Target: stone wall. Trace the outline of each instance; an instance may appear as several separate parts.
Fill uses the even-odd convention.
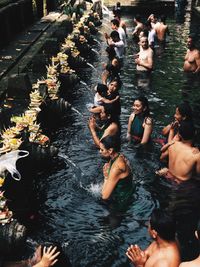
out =
[[[153,5],[157,5],[162,4],[160,5],[167,4],[173,5],[174,4],[174,0],[122,0],[120,2],[122,7],[123,6],[144,6],[144,5],[148,6]],[[111,0],[104,0],[104,3],[105,5],[111,7],[109,6],[113,6],[115,5],[117,1]]]
[[[0,9],[0,37],[1,35],[0,42],[0,48],[4,47],[6,45],[13,39],[15,35],[19,33],[23,30],[29,25],[33,22],[32,0],[22,0],[12,3],[11,3]]]

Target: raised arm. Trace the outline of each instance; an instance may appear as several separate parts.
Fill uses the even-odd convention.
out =
[[[88,122],[88,126],[90,130],[91,134],[95,144],[99,149],[100,146],[100,140],[97,134],[97,130],[96,132],[97,128],[96,121],[94,117],[90,117]]]

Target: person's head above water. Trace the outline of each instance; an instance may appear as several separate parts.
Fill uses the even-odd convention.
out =
[[[119,28],[119,20],[115,19],[111,20],[111,27],[114,31],[115,30]]]
[[[148,37],[144,36],[140,38],[139,45],[143,48],[141,49],[145,50],[149,48]]]
[[[100,153],[103,158],[110,158],[112,154],[117,152],[119,151],[119,147],[118,140],[115,136],[110,136],[109,135],[105,136],[102,140],[101,138],[100,145]]]
[[[120,39],[119,33],[115,30],[111,32],[110,37],[112,38],[113,42],[118,42]]]
[[[141,22],[141,16],[138,14],[137,13],[134,17],[134,21],[137,22]]]
[[[140,97],[135,98],[133,102],[133,106],[132,107],[135,114],[143,114],[144,117],[148,117],[150,113],[148,100],[147,98],[143,96],[138,96]]]
[[[117,91],[119,88],[119,83],[118,79],[115,78],[111,81],[110,82],[108,85],[108,91],[111,93]]]
[[[187,44],[188,49],[192,49],[196,48],[197,39],[197,35],[195,33],[191,33],[188,35]]]
[[[185,120],[180,122],[180,125],[178,129],[178,133],[181,138],[181,139],[186,140],[193,140],[195,135],[195,129],[192,123],[189,121],[188,121]]]
[[[192,122],[192,110],[189,104],[187,103],[182,103],[178,105],[177,104],[176,110],[174,116],[175,120],[177,120],[179,122],[183,120],[191,120]]]
[[[158,238],[160,238],[168,242],[173,241],[175,241],[175,237],[176,229],[175,223],[173,219],[168,213],[163,210],[159,209],[154,209],[151,215],[149,225],[149,232],[152,238],[156,240]]]

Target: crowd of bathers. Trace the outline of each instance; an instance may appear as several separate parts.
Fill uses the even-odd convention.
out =
[[[127,41],[127,31],[126,24],[121,18],[121,8],[120,3],[117,3],[113,10],[113,18],[111,21],[111,34],[105,33],[105,39],[107,46],[106,51],[108,55],[108,62],[104,65],[104,69],[101,77],[101,83],[97,84],[94,99],[94,103],[89,109],[92,114],[88,121],[88,125],[92,138],[102,157],[107,160],[103,167],[103,174],[104,178],[101,196],[103,200],[111,202],[117,203],[121,206],[127,205],[129,199],[133,192],[131,168],[129,162],[126,158],[120,151],[120,125],[119,120],[121,112],[120,97],[120,88],[123,83],[120,78],[120,72],[123,68],[124,57],[126,57]],[[157,142],[161,145],[160,160],[166,162],[166,167],[156,171],[156,174],[168,179],[173,183],[181,184],[191,179],[199,178],[200,173],[200,153],[198,148],[194,144],[194,140],[196,132],[193,120],[192,109],[188,102],[178,103],[174,112],[174,120],[163,128],[161,134],[163,138],[153,138],[152,134],[153,130],[153,122],[150,111],[148,100],[145,96],[141,94],[133,100],[132,109],[127,125],[127,141],[138,147],[145,146],[152,142]],[[190,262],[185,263],[181,263],[180,248],[176,239],[176,227],[172,216],[162,209],[154,209],[151,215],[148,228],[150,236],[153,238],[153,242],[144,251],[137,245],[131,245],[127,250],[126,254],[134,266],[138,267],[143,266],[157,267],[200,266],[200,257]],[[162,15],[158,17],[151,13],[144,24],[139,14],[134,17],[135,27],[130,36],[138,46],[138,53],[132,56],[136,67],[137,76],[148,80],[154,67],[154,61],[157,56],[165,52],[166,38],[170,33],[169,28],[166,24],[166,17]],[[196,46],[195,40],[195,35],[189,34],[187,42],[187,50],[183,64],[183,71],[195,76],[200,74],[200,52]],[[196,233],[197,239],[199,233],[200,223],[198,224]]]

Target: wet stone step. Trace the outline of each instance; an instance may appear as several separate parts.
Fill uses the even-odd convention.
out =
[[[28,32],[28,33],[20,38],[19,39],[18,41],[21,43],[31,43],[35,41],[40,35],[40,31],[39,33],[37,32]]]
[[[33,28],[31,28],[30,32],[41,32],[46,30],[51,24],[52,23],[46,22],[39,22],[35,24]]]

